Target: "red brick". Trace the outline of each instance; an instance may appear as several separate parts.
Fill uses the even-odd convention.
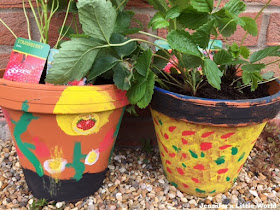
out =
[[[0,56],[0,69],[5,69],[7,66],[9,60],[10,54],[8,53],[1,53]]]
[[[272,15],[271,13],[270,21],[267,33],[267,45],[271,46],[275,45],[279,45],[280,43],[280,33],[279,29],[280,25],[280,14],[274,13]]]
[[[249,3],[253,3],[265,5],[268,1],[269,0],[245,0],[245,2]],[[280,6],[280,1],[278,0],[272,0],[270,4],[270,5],[275,6]]]
[[[22,0],[1,0],[0,7],[1,8],[22,8]],[[25,7],[28,7],[29,9],[29,3],[28,5],[27,1],[25,1]],[[35,2],[35,0],[32,0],[32,2]]]
[[[150,16],[146,14],[135,14],[134,19],[136,19],[141,22],[143,27],[142,30],[147,32],[148,30],[148,24],[150,20]],[[139,34],[135,34],[128,36],[131,38],[137,38],[147,40],[149,40],[149,37],[145,35]],[[138,23],[136,21],[132,21],[131,26],[132,27],[140,27]]]
[[[25,18],[23,12],[10,12],[8,13],[2,13],[0,14],[0,18],[13,30],[15,34],[19,37],[27,38],[28,36],[27,27],[27,23]],[[15,41],[15,38],[4,25],[0,23],[0,45],[10,45],[10,46],[14,45]]]
[[[140,8],[148,8],[152,7],[148,4],[147,0],[130,0],[127,5],[127,8],[131,8],[135,7]]]

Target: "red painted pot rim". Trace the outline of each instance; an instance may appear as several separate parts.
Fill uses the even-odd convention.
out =
[[[119,90],[116,86],[111,84],[107,85],[81,86],[71,86],[36,84],[16,82],[3,79],[0,79],[0,106],[6,108],[16,110],[22,110],[22,104],[27,101],[29,106],[29,112],[63,114],[73,114],[108,111],[123,107],[129,104],[126,95],[126,91]],[[67,92],[68,98],[70,94],[66,91],[72,89],[70,90],[81,97],[76,100],[66,100],[62,103],[56,104]],[[104,95],[104,97],[94,97],[93,93],[98,91],[98,95]],[[4,70],[0,70],[1,73]]]
[[[276,117],[280,110],[280,81],[278,80],[269,83],[270,87],[269,90],[270,96],[256,99],[238,100],[225,100],[201,98],[197,97],[183,95],[172,92],[156,87],[151,104],[152,109],[160,112],[172,118],[189,122],[208,125],[228,127],[243,126],[265,122]]]

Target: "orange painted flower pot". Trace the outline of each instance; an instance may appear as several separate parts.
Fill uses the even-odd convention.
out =
[[[27,183],[34,196],[38,198],[43,198],[54,200],[74,201],[90,195],[97,191],[102,184],[106,173],[108,164],[118,132],[125,107],[128,103],[125,92],[118,90],[114,85],[88,86],[54,86],[14,82],[0,79],[0,103],[9,126],[25,177]]]
[[[257,99],[247,100],[218,100],[199,98],[182,95],[167,91],[160,88],[156,88],[151,105],[152,114],[163,166],[166,175],[171,184],[177,187],[182,191],[189,194],[201,197],[223,193],[227,191],[231,188],[239,174],[250,152],[268,120],[274,118],[278,113],[280,109],[280,84],[278,80],[270,83],[270,92],[271,96]]]

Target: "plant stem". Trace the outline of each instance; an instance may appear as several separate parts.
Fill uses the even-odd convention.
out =
[[[280,59],[277,60],[270,63],[266,64],[267,66],[275,63],[280,62]]]
[[[57,48],[59,42],[61,38],[62,33],[66,23],[66,21],[68,17],[70,6],[73,0],[69,0],[69,1],[66,12],[64,20],[60,31],[59,36],[54,48]]]
[[[0,18],[0,22],[5,26],[16,39],[18,38],[10,27]]]
[[[160,39],[167,42],[167,40],[163,38],[156,35],[151,34],[143,31],[139,31],[138,33],[149,36],[155,38]]]
[[[222,0],[219,0],[216,7],[214,11],[215,13],[217,11],[220,5]]]
[[[118,11],[122,5],[127,1],[125,0],[123,0],[120,5],[117,5],[119,6],[115,9]]]
[[[269,5],[272,0],[268,0],[268,1],[264,7],[260,10],[254,19],[255,20],[259,19],[258,18],[262,13],[265,8]],[[241,42],[241,43],[240,47],[242,47],[246,38],[249,33],[247,31],[243,38]]]
[[[30,26],[30,22],[28,17],[27,14],[25,6],[25,0],[22,1],[24,14],[27,22],[28,34],[29,40],[33,39],[31,37]]]
[[[276,78],[272,78],[272,79],[260,82],[257,83],[259,84],[264,84],[275,80],[280,78],[280,77],[274,77]],[[250,87],[252,85],[250,84],[246,85],[242,85],[241,87],[238,87],[239,90],[241,90],[247,87]]]

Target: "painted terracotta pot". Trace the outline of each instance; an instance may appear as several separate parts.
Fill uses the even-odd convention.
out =
[[[27,183],[34,196],[38,198],[43,198],[54,200],[74,201],[90,195],[97,191],[102,184],[106,173],[109,160],[118,132],[125,107],[128,103],[125,92],[118,90],[114,85],[90,86],[54,86],[34,84],[20,83],[0,79],[0,103],[9,126],[25,177]]]
[[[199,98],[182,95],[167,91],[160,88],[156,88],[151,105],[151,110],[160,151],[163,167],[167,177],[171,184],[177,187],[182,191],[189,194],[201,197],[226,192],[231,188],[256,141],[262,131],[268,120],[273,118],[278,114],[280,107],[280,82],[275,81],[270,83],[270,92],[271,96],[257,99],[247,100],[218,100]]]

